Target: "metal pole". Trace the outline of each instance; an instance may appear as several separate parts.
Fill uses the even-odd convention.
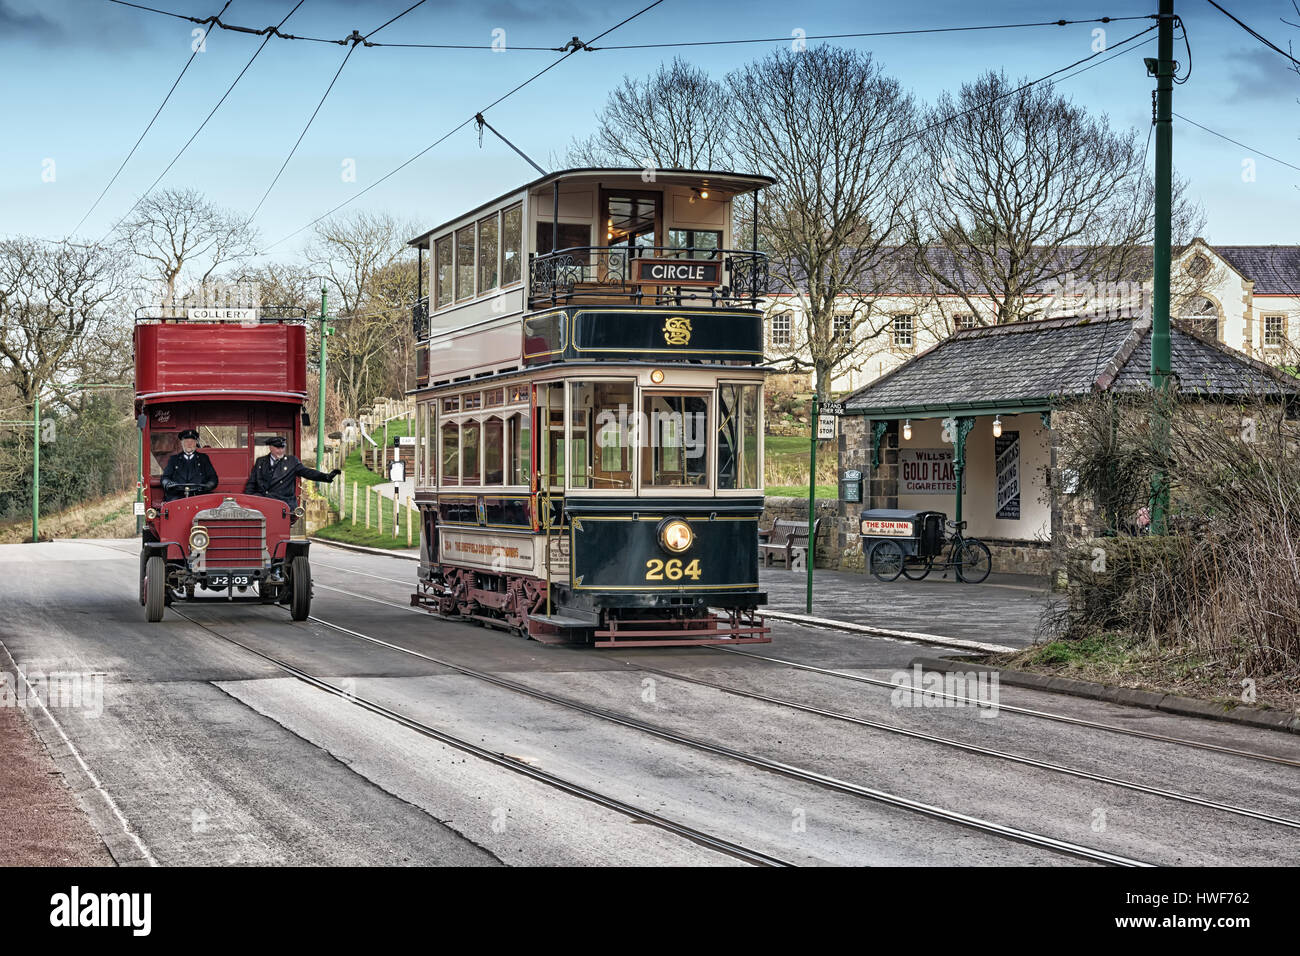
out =
[[[327,294],[325,285],[322,281],[319,345],[319,394],[317,432],[317,449],[316,458],[318,471],[322,469],[325,441],[326,374],[327,358],[326,360],[327,320],[326,298]]]
[[[815,562],[815,545],[814,534],[815,524],[816,462],[819,396],[814,392],[812,399],[812,428],[810,444],[810,475],[809,494],[808,539],[805,558],[806,566],[806,613],[811,614],[812,608],[813,578],[813,570]]]
[[[137,504],[143,504],[144,470],[143,428],[137,420],[137,477],[136,500]],[[137,534],[143,533],[144,514],[136,514]]]
[[[1153,303],[1150,377],[1155,405],[1153,411],[1153,432],[1160,451],[1167,449],[1169,432],[1168,403],[1171,367],[1170,326],[1171,219],[1172,215],[1172,100],[1174,69],[1173,52],[1174,0],[1159,0],[1157,79],[1155,127],[1155,183]],[[1168,477],[1159,470],[1152,478],[1151,532],[1163,534],[1169,505]]]
[[[40,410],[39,393],[34,396],[33,415],[33,434],[34,438],[33,455],[33,485],[32,522],[32,543],[39,542],[39,505],[40,483],[39,471],[40,455]]]

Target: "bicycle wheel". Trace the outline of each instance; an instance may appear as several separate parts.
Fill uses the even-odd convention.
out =
[[[867,566],[873,575],[882,582],[891,582],[897,579],[903,571],[904,557],[901,545],[897,541],[883,540],[874,543],[868,555]]]
[[[919,581],[927,577],[933,567],[934,560],[932,556],[924,559],[917,557],[905,558],[902,568],[902,574],[910,580]]]
[[[991,554],[988,547],[981,541],[971,538],[963,541],[954,556],[957,578],[966,583],[978,584],[984,581],[991,571]]]

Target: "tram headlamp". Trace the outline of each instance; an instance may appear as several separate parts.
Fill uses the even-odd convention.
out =
[[[156,508],[149,508],[146,512],[146,516],[149,520],[153,520],[157,519],[159,513]]]
[[[693,545],[694,534],[688,523],[680,519],[674,519],[665,523],[660,530],[660,541],[664,548],[673,553],[681,553],[689,549]]]
[[[204,528],[200,526],[196,526],[190,531],[189,542],[191,551],[200,552],[206,549],[210,540],[209,532]]]

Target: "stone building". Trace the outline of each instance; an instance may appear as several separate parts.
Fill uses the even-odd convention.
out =
[[[968,522],[968,533],[990,544],[995,572],[1048,574],[1052,538],[1085,522],[1088,509],[1071,490],[1069,477],[1057,469],[1056,450],[1068,419],[1057,413],[1068,401],[1099,392],[1134,392],[1149,389],[1151,323],[1147,318],[1068,318],[966,329],[957,332],[845,399],[845,414],[839,421],[838,449],[840,470],[857,469],[864,473],[863,505],[840,503],[836,542],[844,566],[859,565],[857,514],[871,507],[943,511]],[[1213,401],[1265,394],[1300,395],[1300,381],[1176,323],[1171,330],[1172,366],[1179,391]]]

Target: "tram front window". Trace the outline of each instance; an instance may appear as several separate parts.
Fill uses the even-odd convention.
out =
[[[634,382],[627,381],[571,382],[570,387],[572,445],[570,449],[570,487],[599,490],[628,489],[632,487],[632,418],[635,407]]]
[[[758,450],[760,389],[759,385],[721,384],[719,388],[719,405],[717,485],[719,489],[756,489],[760,487],[758,468]]]
[[[641,483],[643,487],[706,487],[708,482],[708,443],[710,431],[708,420],[708,395],[704,393],[671,394],[665,393],[648,393],[644,396],[643,409],[645,430],[642,434],[641,460],[642,464]]]

